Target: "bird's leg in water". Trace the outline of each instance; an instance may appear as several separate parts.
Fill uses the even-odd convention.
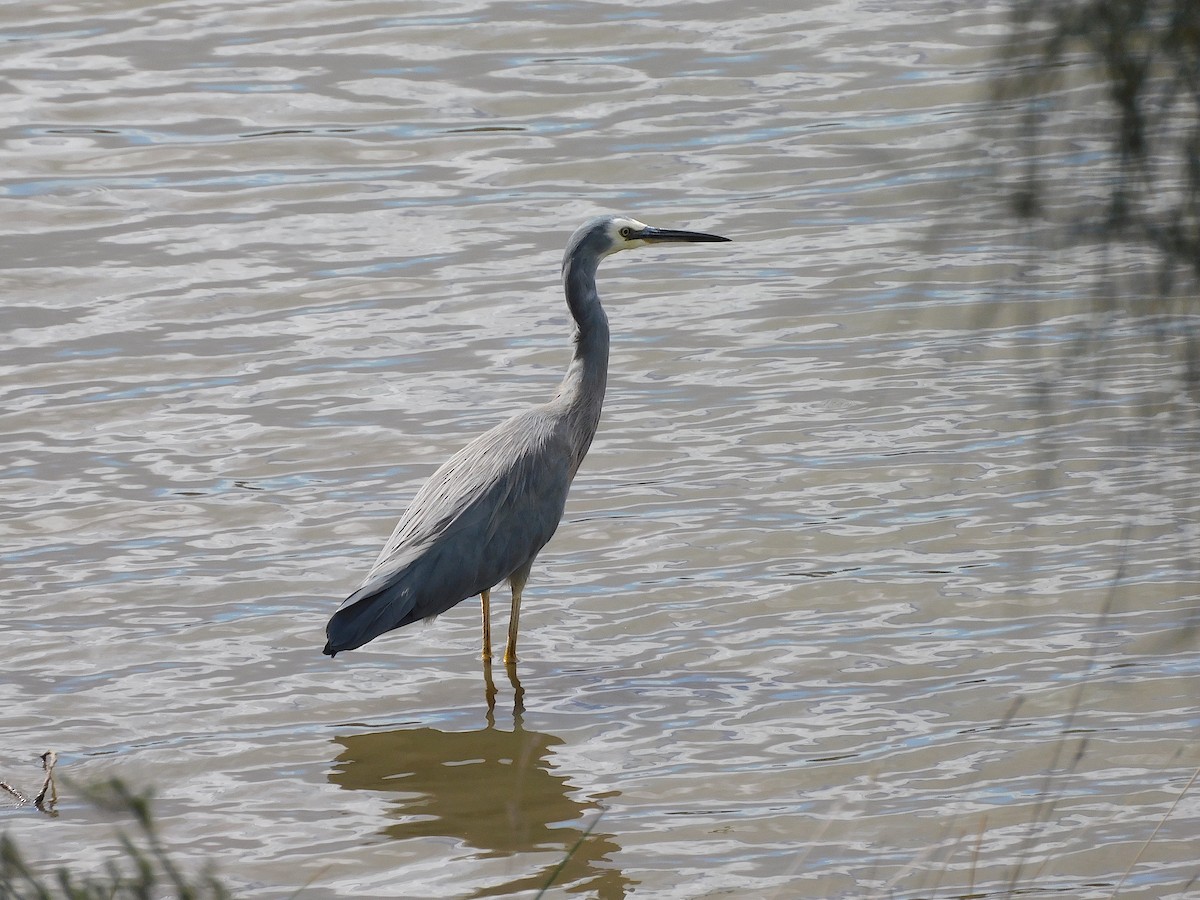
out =
[[[485,590],[481,592],[482,614],[482,626],[483,630],[482,643],[482,658],[489,661],[492,657],[491,645],[490,612],[489,604],[490,598],[490,590]]]
[[[530,572],[530,565],[510,575],[509,580],[512,591],[512,601],[507,642],[504,657],[505,664],[511,666],[518,662],[516,648],[519,624],[519,616],[522,591]]]

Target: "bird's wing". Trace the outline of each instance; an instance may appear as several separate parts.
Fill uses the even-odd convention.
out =
[[[364,583],[386,580],[389,575],[423,560],[443,571],[452,566],[456,575],[448,580],[461,586],[454,592],[467,591],[451,603],[491,587],[531,559],[552,536],[561,517],[571,479],[570,457],[560,421],[538,409],[518,415],[474,440],[437,470],[419,491],[399,522]]]
[[[537,408],[505,423],[475,440],[440,468],[419,491],[362,585],[344,601],[327,626],[326,654],[352,649],[395,627],[439,615],[459,602],[492,587],[515,572],[526,569],[557,528],[573,472],[564,421]]]

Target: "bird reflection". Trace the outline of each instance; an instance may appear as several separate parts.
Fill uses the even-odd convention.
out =
[[[489,727],[493,727],[495,723],[495,709],[497,690],[492,673],[492,663],[490,658],[484,658],[483,665],[485,688],[485,698],[487,706],[486,720]],[[521,723],[524,707],[524,689],[517,675],[515,666],[506,666],[506,671],[513,690],[513,711],[514,723]]]
[[[613,836],[593,827],[600,812],[598,801],[613,794],[580,800],[565,776],[555,772],[548,759],[553,748],[565,742],[555,736],[525,730],[515,710],[513,731],[496,730],[493,723],[493,704],[489,704],[488,726],[477,731],[449,732],[426,727],[344,735],[334,738],[339,750],[329,780],[345,790],[365,790],[396,795],[389,817],[396,821],[380,830],[391,839],[451,838],[481,851],[479,858],[495,858],[536,851],[540,860],[549,848],[562,852],[556,860],[514,880],[477,891],[474,897],[505,896],[542,888],[549,881],[602,898],[623,898],[631,881],[610,865],[610,856],[619,849]],[[488,671],[486,678],[493,702],[495,689]],[[554,873],[563,858],[567,860],[561,871]]]

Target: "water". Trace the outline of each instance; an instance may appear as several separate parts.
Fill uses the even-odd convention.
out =
[[[1118,312],[1097,324],[1093,284],[1136,273],[1141,261],[1045,245],[1003,215],[1003,115],[984,99],[1003,33],[1004,4],[664,2],[640,5],[314,2],[9,6],[1,15],[9,89],[1,99],[4,295],[0,392],[4,617],[0,778],[34,790],[42,750],[58,750],[61,776],[155,786],[163,837],[188,868],[212,860],[240,896],[532,896],[578,844],[547,896],[953,897],[966,894],[1093,897],[1134,897],[1181,897],[1195,888],[1196,791],[1172,807],[1197,767],[1195,406],[1178,381],[1185,335]],[[553,389],[565,364],[568,322],[555,277],[565,236],[598,209],[730,235],[732,245],[647,250],[607,261],[600,278],[615,337],[606,414],[558,534],[537,562],[522,616],[524,711],[500,665],[496,709],[487,709],[475,603],[331,661],[320,654],[325,618],[356,584],[422,478],[470,437]],[[116,848],[109,820],[66,786],[57,818],[10,808],[0,821],[36,861],[95,866]]]

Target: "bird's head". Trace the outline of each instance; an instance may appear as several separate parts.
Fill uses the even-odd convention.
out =
[[[573,260],[589,257],[597,261],[615,252],[661,243],[728,242],[728,238],[706,233],[653,227],[627,216],[617,215],[606,215],[589,220],[574,233],[568,243],[564,259],[564,267]]]

